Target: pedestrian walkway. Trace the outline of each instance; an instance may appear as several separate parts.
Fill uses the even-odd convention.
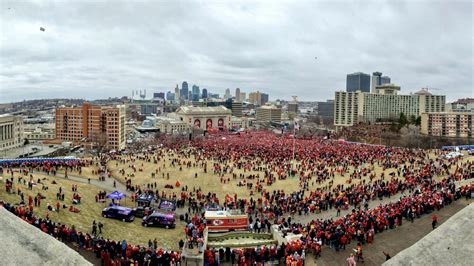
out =
[[[383,252],[387,252],[392,257],[399,252],[412,245],[432,231],[431,221],[431,215],[423,215],[420,219],[415,219],[413,223],[404,220],[403,225],[391,230],[387,230],[381,233],[375,235],[373,244],[365,244],[363,248],[365,263],[356,263],[359,265],[380,265],[386,260]],[[331,266],[347,265],[346,259],[349,257],[356,245],[356,241],[352,241],[351,244],[346,246],[346,249],[338,252],[326,246],[323,247],[321,257],[315,260],[313,254],[308,254],[307,259],[308,265]],[[438,217],[439,224],[443,223],[456,213],[474,201],[474,200],[459,199],[439,211],[434,212]]]

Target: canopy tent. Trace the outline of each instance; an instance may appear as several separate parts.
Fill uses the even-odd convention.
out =
[[[126,197],[126,195],[120,192],[116,191],[113,192],[108,195],[107,196],[108,199],[116,200],[120,200],[125,197]]]

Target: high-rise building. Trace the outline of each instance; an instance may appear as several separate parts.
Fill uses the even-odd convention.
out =
[[[249,103],[260,106],[261,104],[262,106],[262,96],[260,92],[258,90],[257,92],[253,92],[249,93]]]
[[[371,89],[371,93],[376,93],[376,86],[377,86],[381,85],[381,81],[382,73],[380,72],[373,72],[372,76]]]
[[[175,93],[174,91],[175,95],[175,101],[179,101],[181,97],[180,96],[180,90],[178,86],[178,83],[175,88]]]
[[[391,83],[391,81],[390,77],[386,76],[382,76],[382,73],[380,72],[373,72],[372,76],[371,89],[370,93],[376,93],[376,87],[382,85]]]
[[[429,92],[422,90],[414,94],[406,95],[397,95],[401,87],[391,84],[386,84],[377,87],[377,93],[353,92],[348,92],[340,91],[335,93],[334,110],[334,125],[338,128],[346,126],[351,126],[360,122],[375,122],[393,119],[398,119],[402,112],[408,117],[413,116],[420,117],[422,113],[429,112],[443,112],[445,107],[445,96],[439,95],[431,95]]]
[[[474,130],[474,112],[428,112],[421,115],[421,128],[420,133],[435,136],[460,137],[465,137],[472,138],[474,135],[473,128]]]
[[[243,103],[238,101],[232,100],[231,101],[231,106],[232,116],[238,117],[242,117]]]
[[[199,101],[200,97],[200,91],[199,86],[195,85],[193,85],[192,88],[192,100],[195,101]]]
[[[232,97],[230,91],[230,90],[228,87],[225,91],[224,98],[225,100],[231,98]]]
[[[391,78],[387,76],[382,76],[380,79],[380,85],[389,84],[391,83]]]
[[[237,102],[241,102],[242,100],[240,98],[240,88],[236,88],[235,93],[235,99]]]
[[[274,106],[261,106],[256,109],[256,121],[259,122],[273,122],[280,123],[281,121],[281,116],[282,112],[281,108]]]
[[[173,93],[170,91],[169,90],[166,94],[166,100],[170,101],[174,101],[175,99],[175,93]]]
[[[287,108],[288,113],[294,113],[294,114],[298,113],[298,107],[297,96],[291,96],[293,97],[293,101],[289,102]]]
[[[269,100],[269,95],[265,93],[261,93],[261,105],[265,105]]]
[[[362,91],[363,92],[370,92],[370,75],[360,72],[355,72],[357,73],[349,74],[347,75],[346,84],[346,88],[347,92],[354,92],[358,90]]]
[[[154,99],[164,99],[165,97],[165,96],[164,92],[157,92],[159,93],[154,93],[153,96]]]
[[[240,99],[239,97],[240,101],[242,101],[242,102],[246,100],[246,93],[245,92],[241,92],[240,95]]]
[[[118,105],[113,107],[99,106],[86,103],[79,107],[61,107],[56,109],[56,137],[62,141],[80,141],[84,140],[91,143],[96,146],[102,146],[109,149],[124,149],[126,144],[125,135],[125,105]]]
[[[19,116],[15,116],[7,114],[2,114],[4,115],[0,115],[0,151],[2,151],[22,146],[24,143],[24,139],[23,118]]]
[[[206,88],[203,88],[202,93],[202,97],[203,99],[207,99],[208,97],[208,92]]]
[[[185,81],[183,81],[180,95],[184,98],[183,99],[187,100],[189,99],[188,96],[189,95],[188,92],[189,92],[188,87],[188,83]]]
[[[319,116],[327,118],[333,118],[334,116],[334,100],[328,100],[325,102],[317,102],[316,104],[315,113]]]

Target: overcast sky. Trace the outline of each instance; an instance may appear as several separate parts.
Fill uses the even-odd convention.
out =
[[[132,90],[147,89],[148,93],[171,90],[185,80],[222,96],[226,87],[234,93],[236,86],[246,93],[259,89],[270,94],[270,100],[298,95],[300,100],[326,100],[334,97],[334,91],[345,89],[346,74],[359,71],[369,73],[380,71],[402,87],[402,93],[414,92],[425,86],[438,89],[431,92],[447,95],[448,101],[463,97],[474,97],[473,86],[473,1],[301,1],[297,0],[283,1],[126,1],[48,1],[0,0],[0,102],[59,97],[90,99],[130,95]]]

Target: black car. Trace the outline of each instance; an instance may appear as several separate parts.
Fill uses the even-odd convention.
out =
[[[137,217],[141,218],[149,215],[153,213],[155,208],[149,207],[140,206],[134,209],[134,216]]]
[[[110,218],[117,219],[128,222],[132,222],[135,219],[134,212],[131,208],[128,208],[120,206],[112,206],[110,207],[104,208],[102,212],[102,216],[106,218]]]

